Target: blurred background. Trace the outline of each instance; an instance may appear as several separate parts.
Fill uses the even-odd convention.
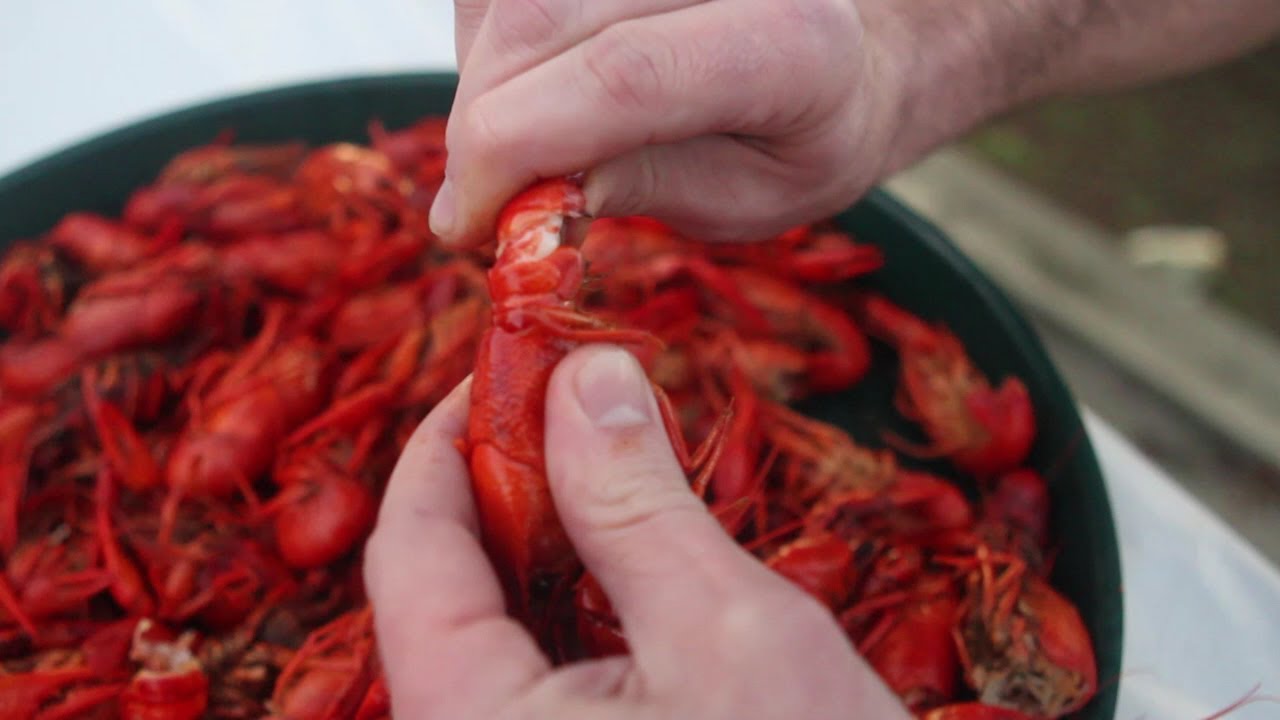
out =
[[[1194,290],[1202,290],[1213,300],[1274,336],[1280,335],[1280,45],[1274,45],[1228,65],[1144,89],[1102,98],[1058,100],[1000,119],[967,141],[979,156],[1106,228],[1135,263],[1154,269],[1161,266],[1172,275],[1180,269]],[[1182,232],[1142,233],[1143,228],[1170,226]]]

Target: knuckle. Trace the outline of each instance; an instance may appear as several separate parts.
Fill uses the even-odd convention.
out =
[[[566,4],[565,0],[494,0],[491,5],[490,12],[495,44],[501,50],[525,50],[538,47],[552,37],[561,25]]]
[[[635,459],[616,463],[608,472],[608,478],[597,478],[577,488],[581,496],[572,504],[579,508],[585,524],[598,531],[613,531],[630,529],[648,524],[671,513],[699,509],[691,492],[672,476],[680,471],[659,460]]]
[[[605,30],[581,46],[583,55],[581,65],[589,89],[602,96],[606,102],[623,111],[633,110],[645,107],[661,99],[669,88],[674,61],[673,53],[669,43],[662,38],[639,31],[631,23],[621,23]]]

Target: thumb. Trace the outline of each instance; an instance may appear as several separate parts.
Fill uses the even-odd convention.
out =
[[[739,138],[720,135],[701,137],[673,144],[644,146],[599,165],[587,174],[584,188],[590,215],[597,217],[654,216],[693,238],[716,241],[753,241],[773,237],[794,226],[840,211],[854,190],[833,182],[805,182],[795,164]]]
[[[575,350],[556,368],[548,388],[546,411],[546,460],[550,485],[560,518],[580,557],[602,585],[618,613],[633,652],[642,665],[658,668],[686,666],[710,618],[738,598],[751,597],[771,587],[789,589],[732,540],[693,492],[675,456],[648,378],[635,358],[621,348],[596,346]],[[674,656],[687,660],[683,663],[662,662]]]

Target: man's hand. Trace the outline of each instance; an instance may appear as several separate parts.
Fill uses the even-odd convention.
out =
[[[460,84],[448,130],[448,180],[431,215],[434,230],[449,239],[470,244],[484,239],[501,204],[535,179],[585,171],[589,210],[596,215],[649,214],[708,239],[760,238],[839,209],[878,179],[893,130],[895,83],[893,73],[879,72],[853,0],[455,0]]]
[[[500,205],[534,179],[586,170],[589,207],[596,215],[651,214],[706,239],[750,239],[819,219],[855,201],[867,188],[994,115],[1050,95],[1120,87],[1202,67],[1259,46],[1280,32],[1280,2],[1273,0],[627,0],[455,0],[460,86],[449,130],[449,179],[433,211],[432,226],[447,239],[472,245],[484,239]]]
[[[552,669],[530,636],[505,614],[499,582],[482,549],[466,466],[454,443],[465,427],[470,384],[462,385],[431,413],[410,441],[390,480],[377,527],[366,549],[366,583],[375,614],[378,644],[397,718],[587,718],[813,719],[858,717],[906,720],[906,710],[855,652],[827,608],[739,548],[692,493],[674,455],[648,381],[638,363],[621,348],[591,347],[575,351],[558,366],[548,389],[546,412],[546,458],[551,489],[562,521],[583,562],[598,579],[617,611],[633,654]]]

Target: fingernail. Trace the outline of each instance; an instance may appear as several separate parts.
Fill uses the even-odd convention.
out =
[[[446,177],[439,189],[430,212],[429,219],[432,232],[439,236],[448,236],[453,232],[456,219],[455,194],[452,181]]]
[[[642,367],[632,355],[621,349],[609,348],[594,352],[578,370],[575,377],[575,390],[581,407],[597,428],[612,430],[640,427],[651,422],[650,407],[650,385]]]

